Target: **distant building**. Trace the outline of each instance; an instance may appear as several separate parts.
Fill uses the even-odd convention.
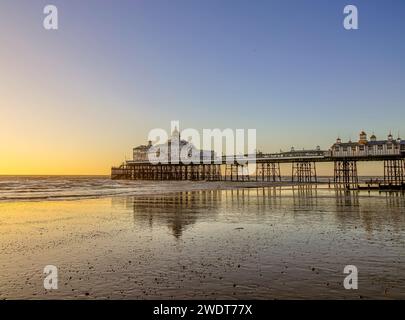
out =
[[[136,161],[147,161],[148,159],[148,151],[151,147],[152,146],[152,142],[150,141],[149,140],[148,145],[141,145],[137,147],[133,148],[133,160]]]
[[[399,154],[405,152],[405,140],[401,140],[401,138],[394,139],[391,133],[388,135],[387,140],[377,140],[377,137],[373,134],[370,138],[370,140],[367,139],[367,135],[363,130],[359,136],[359,140],[356,142],[348,141],[350,142],[342,142],[340,138],[338,138],[331,148],[332,156],[340,157],[361,156],[369,156],[388,155],[392,155]]]
[[[133,161],[138,162],[149,161],[150,157],[156,156],[158,157],[162,154],[167,156],[167,160],[169,163],[172,159],[172,152],[173,154],[173,159],[187,159],[192,162],[198,163],[204,160],[213,160],[215,155],[213,151],[198,150],[192,143],[181,139],[179,131],[175,128],[172,133],[170,138],[166,143],[153,146],[151,141],[148,142],[148,145],[141,145],[137,147],[133,148]]]

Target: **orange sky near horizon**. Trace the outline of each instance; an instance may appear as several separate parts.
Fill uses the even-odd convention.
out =
[[[8,92],[3,95],[2,102],[9,107],[2,109],[2,117],[0,121],[0,143],[1,147],[0,166],[0,175],[109,175],[111,167],[121,164],[124,160],[132,158],[132,147],[146,143],[148,127],[139,125],[131,125],[131,117],[121,118],[111,112],[100,110],[97,121],[92,121],[92,115],[89,111],[89,104],[94,102],[84,99],[61,104],[56,97],[51,94],[45,98],[32,91],[27,90],[20,94],[8,83]],[[372,175],[381,176],[383,172],[383,163],[371,163],[365,162],[358,165],[359,175]],[[257,138],[258,149],[273,152],[279,145],[272,147],[272,142],[262,143],[268,140],[265,135],[259,133]],[[318,175],[333,175],[333,164],[317,163]],[[282,165],[282,176],[291,174],[290,165]],[[111,105],[108,110],[115,110]],[[286,145],[283,150],[289,150]],[[291,135],[290,140],[295,140]],[[90,108],[93,112],[97,110]]]
[[[112,104],[98,109],[88,106],[97,104],[83,95],[81,99],[72,95],[72,99],[67,103],[61,103],[56,95],[51,93],[45,97],[34,91],[35,85],[21,93],[17,85],[10,82],[7,85],[7,91],[3,92],[2,103],[8,107],[2,109],[2,117],[0,121],[0,175],[109,175],[111,167],[121,164],[124,160],[132,158],[132,147],[146,143],[147,139],[148,127],[140,121],[136,125],[131,123],[133,119],[139,118],[141,113],[135,105],[133,113],[130,117],[121,117],[113,112],[114,108]],[[359,175],[383,175],[383,162],[379,163],[358,163]],[[267,140],[265,135],[259,131],[257,139],[258,149],[275,153],[278,147],[288,151],[288,147]],[[318,175],[333,175],[333,169],[332,164],[317,164]],[[288,175],[292,172],[288,165],[282,165],[282,175]],[[92,120],[92,112],[98,112],[97,121]],[[287,140],[294,140],[293,132]],[[313,145],[311,141],[306,147]],[[329,147],[322,146],[322,150]]]

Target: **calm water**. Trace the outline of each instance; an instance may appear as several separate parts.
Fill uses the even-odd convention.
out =
[[[127,299],[176,298],[256,298],[261,299],[300,298],[405,298],[405,196],[400,193],[357,192],[345,193],[322,187],[273,187],[227,190],[218,190],[219,184],[117,182],[102,178],[4,178],[0,178],[0,298],[123,298]],[[43,267],[50,264],[57,266],[59,274],[58,290],[48,291],[43,288]],[[343,288],[344,265],[356,265],[359,272],[359,290],[348,291]],[[198,191],[194,188],[216,189]]]

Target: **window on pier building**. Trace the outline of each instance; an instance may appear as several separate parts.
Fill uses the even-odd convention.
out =
[[[388,144],[387,147],[388,150],[391,150],[392,148],[392,144]]]
[[[378,150],[383,150],[383,145],[378,145]]]
[[[354,145],[352,148],[352,151],[356,151],[356,147]]]
[[[360,146],[359,149],[360,151],[364,151],[365,149],[365,147],[364,146]]]
[[[346,152],[347,151],[347,147],[343,147],[343,151]]]

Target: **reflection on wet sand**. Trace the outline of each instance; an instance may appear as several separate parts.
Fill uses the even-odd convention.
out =
[[[143,197],[140,200],[133,197],[126,198],[128,208],[132,207],[134,215],[134,221],[138,224],[145,222],[152,229],[154,225],[166,225],[171,231],[173,235],[177,238],[181,237],[182,233],[188,226],[193,225],[201,214],[197,216],[196,211],[205,210],[204,218],[213,217],[217,214],[218,203],[221,199],[221,191],[197,191],[193,192],[182,192],[172,195],[162,195]]]
[[[336,216],[338,220],[343,226],[352,225],[359,222],[370,235],[375,231],[381,231],[384,226],[388,223],[395,232],[400,231],[403,227],[404,218],[405,198],[404,193],[400,192],[393,192],[380,194],[381,198],[385,199],[384,206],[376,207],[374,200],[376,194],[362,193],[358,191],[353,191],[335,190],[336,208]],[[385,223],[381,223],[383,219]]]
[[[218,299],[327,298],[405,298],[405,258],[403,254],[405,239],[405,198],[403,193],[385,193],[356,191],[344,192],[321,187],[300,185],[292,187],[265,187],[244,189],[192,191],[151,195],[124,196],[93,200],[2,203],[0,221],[0,260],[3,276],[0,280],[0,298],[153,298],[214,298]],[[59,291],[48,292],[41,287],[43,266],[49,264],[58,265],[61,278]],[[358,291],[348,291],[343,288],[343,267],[349,264],[357,265],[360,274]]]
[[[401,192],[386,192],[385,195],[388,208],[389,207],[405,207],[405,192],[403,191]]]
[[[303,208],[307,210],[311,210],[313,208],[317,205],[317,189],[318,191],[317,185],[311,185],[313,184],[309,185],[300,185],[292,187],[293,201],[295,207],[299,210]]]
[[[135,225],[147,225],[150,230],[155,226],[167,226],[174,237],[180,238],[185,230],[197,222],[197,220],[204,221],[210,220],[214,221],[220,212],[237,210],[246,211],[253,206],[257,215],[280,209],[287,203],[291,203],[294,214],[307,212],[311,214],[327,212],[328,208],[323,210],[326,201],[329,206],[329,199],[334,199],[335,205],[335,215],[338,221],[343,225],[351,224],[360,222],[368,232],[372,233],[374,228],[380,229],[382,216],[386,219],[391,219],[395,229],[402,224],[396,224],[403,216],[403,211],[405,207],[405,197],[403,192],[394,192],[379,194],[379,198],[385,198],[385,208],[391,208],[385,212],[377,212],[373,200],[377,195],[364,192],[333,189],[326,195],[324,189],[319,189],[317,185],[312,184],[292,186],[289,190],[279,186],[248,189],[195,191],[151,196],[133,196],[112,199],[113,206],[120,206],[132,211]]]

